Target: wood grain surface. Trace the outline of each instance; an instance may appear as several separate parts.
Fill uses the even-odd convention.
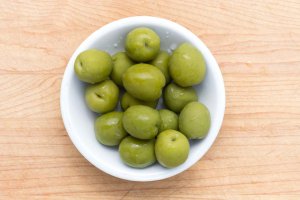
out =
[[[257,199],[261,200],[280,199],[300,199],[300,0],[268,0],[250,1],[246,0],[158,1],[71,1],[48,0],[36,1],[0,1],[0,195],[0,199],[162,199],[205,199],[210,200],[231,199]],[[134,15],[146,15],[163,17],[179,23],[187,27],[206,43],[219,63],[224,78],[226,90],[226,112],[222,128],[216,141],[205,157],[188,170],[174,177],[162,181],[139,183],[120,180],[104,173],[94,167],[79,153],[71,142],[64,128],[60,114],[59,99],[60,85],[67,62],[74,51],[87,36],[100,27],[112,21]]]

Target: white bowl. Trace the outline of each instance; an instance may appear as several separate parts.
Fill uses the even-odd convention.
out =
[[[103,171],[113,176],[123,179],[135,181],[151,181],[163,179],[173,176],[187,169],[197,162],[207,151],[211,146],[216,138],[220,129],[223,119],[225,107],[225,94],[223,78],[218,65],[215,59],[209,50],[201,40],[191,32],[182,26],[169,20],[154,17],[142,16],[121,19],[108,24],[102,27],[89,36],[76,50],[69,62],[65,71],[61,88],[61,97],[60,101],[61,107],[61,111],[65,127],[72,141],[81,154],[92,164]],[[148,27],[154,30],[161,38],[161,49],[170,51],[175,49],[177,45],[183,42],[188,42],[192,44],[201,51],[205,59],[207,67],[207,71],[205,79],[199,86],[195,87],[199,96],[199,100],[207,106],[211,114],[211,127],[207,136],[205,139],[191,141],[190,153],[185,163],[173,169],[167,169],[157,164],[151,166],[143,169],[137,169],[129,167],[122,163],[116,148],[107,147],[97,142],[94,132],[94,120],[98,115],[90,111],[87,107],[84,100],[84,92],[86,84],[79,81],[74,72],[74,61],[79,53],[90,48],[95,48],[103,50],[113,54],[119,51],[124,51],[124,39],[129,31],[140,26]]]

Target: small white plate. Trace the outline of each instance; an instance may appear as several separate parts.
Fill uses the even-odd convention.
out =
[[[92,164],[103,171],[113,176],[123,179],[135,181],[151,181],[164,179],[175,175],[187,169],[197,162],[207,151],[211,146],[216,138],[220,129],[223,119],[225,107],[225,93],[224,84],[221,72],[215,59],[209,50],[199,38],[181,25],[165,19],[145,16],[139,16],[121,19],[108,24],[102,27],[89,36],[75,51],[70,60],[65,71],[61,87],[61,97],[60,101],[61,107],[61,111],[65,127],[72,141],[81,154]],[[140,26],[148,27],[154,30],[161,37],[161,49],[171,52],[182,42],[188,42],[192,44],[201,51],[205,59],[207,67],[207,71],[205,79],[199,86],[195,87],[199,96],[199,100],[207,106],[211,114],[211,127],[207,137],[201,140],[194,140],[190,142],[191,146],[189,156],[185,163],[173,169],[167,169],[157,164],[151,166],[143,169],[137,169],[129,167],[122,163],[116,148],[107,147],[97,142],[94,131],[94,121],[98,114],[94,113],[87,108],[84,98],[84,92],[86,84],[79,81],[74,72],[74,62],[78,54],[87,49],[95,48],[106,51],[112,55],[117,52],[124,51],[124,40],[128,32],[133,29]]]

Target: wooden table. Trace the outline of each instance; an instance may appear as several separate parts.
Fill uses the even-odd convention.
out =
[[[0,186],[0,199],[168,199],[252,199],[266,200],[273,199],[300,199],[300,0],[281,1],[277,0],[253,1],[244,0],[216,1],[206,0],[197,2],[196,0],[184,2],[179,0],[171,1],[55,1],[2,1],[0,5]],[[79,153],[71,142],[64,128],[60,114],[59,99],[60,85],[67,62],[74,51],[87,36],[100,27],[109,22],[133,15],[149,15],[163,17],[184,25],[201,38],[211,50],[220,65],[226,86],[226,112],[223,125],[217,140],[202,160],[188,170],[181,174],[163,181],[139,183],[120,180],[104,173],[94,167]]]

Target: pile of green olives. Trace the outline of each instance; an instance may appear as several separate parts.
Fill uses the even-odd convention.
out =
[[[140,27],[132,30],[127,34],[124,46],[126,52],[118,52],[112,56],[105,51],[94,49],[86,50],[78,55],[74,64],[74,70],[79,80],[89,83],[85,91],[85,102],[90,110],[101,114],[95,121],[95,136],[99,143],[109,146],[117,146],[121,160],[127,165],[136,168],[144,168],[151,165],[157,161],[162,166],[168,168],[176,167],[182,164],[187,160],[190,149],[189,139],[202,139],[208,134],[211,121],[210,113],[206,106],[198,101],[198,95],[193,86],[201,83],[205,77],[206,67],[204,59],[200,51],[189,43],[183,43],[178,46],[171,55],[160,49],[160,38],[156,32],[149,28]],[[165,108],[158,110],[156,109],[158,102],[162,96]],[[115,109],[120,101],[122,112]],[[119,101],[120,90],[123,94]]]

